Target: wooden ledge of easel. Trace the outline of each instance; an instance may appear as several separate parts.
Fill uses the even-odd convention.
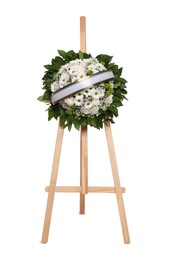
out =
[[[99,187],[89,186],[88,188],[88,192],[97,193],[95,192],[110,193],[116,193],[116,189],[113,187]],[[55,192],[81,192],[81,187],[77,186],[56,186],[55,188]],[[48,185],[45,189],[46,192],[49,192],[50,187]],[[125,193],[125,189],[126,188],[122,187],[121,188],[122,193]]]

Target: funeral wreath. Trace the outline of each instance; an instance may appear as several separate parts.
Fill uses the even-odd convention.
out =
[[[122,68],[120,68],[115,63],[111,61],[113,57],[105,54],[101,54],[95,57],[90,54],[79,52],[77,53],[72,50],[67,52],[61,50],[57,50],[59,55],[52,59],[51,64],[44,66],[46,70],[42,79],[43,81],[43,90],[44,92],[42,96],[38,97],[38,100],[44,102],[48,105],[47,112],[48,110],[48,120],[54,119],[60,119],[61,124],[71,130],[73,124],[78,131],[81,126],[89,125],[101,130],[103,126],[103,122],[107,121],[113,123],[114,123],[114,117],[118,117],[118,107],[122,106],[122,103],[125,98],[127,93],[126,86],[127,81],[121,77],[122,72]]]

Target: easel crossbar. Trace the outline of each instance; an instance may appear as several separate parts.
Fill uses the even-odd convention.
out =
[[[115,187],[100,187],[92,186],[88,186],[88,192],[95,193],[99,193],[97,192],[104,193],[116,193],[116,191]],[[56,186],[55,188],[55,192],[81,192],[81,187],[79,186]],[[48,192],[49,192],[50,187],[48,185],[46,188],[45,186],[45,191]],[[122,193],[125,193],[125,189],[126,188],[122,187],[121,188]]]

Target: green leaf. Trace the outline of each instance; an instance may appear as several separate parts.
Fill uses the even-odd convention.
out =
[[[50,121],[54,116],[54,112],[51,107],[48,109],[48,121]]]
[[[71,114],[70,114],[67,119],[68,122],[72,122],[74,119],[73,115]]]
[[[48,69],[48,70],[52,68],[52,65],[46,64],[48,65],[44,65],[44,68]]]
[[[109,110],[117,117],[118,116],[118,112],[117,108],[112,105],[107,109]]]
[[[91,117],[87,117],[86,120],[86,122],[89,126],[91,123]]]
[[[105,54],[101,54],[96,57],[100,63],[101,61],[105,62],[105,64],[110,62],[112,60],[113,56],[110,56]]]
[[[54,62],[54,66],[57,66],[59,67],[65,64],[65,62],[61,57],[57,56],[56,56],[53,62]],[[55,64],[56,64],[57,65],[55,65]]]
[[[66,59],[67,57],[67,53],[66,52],[62,50],[58,50],[59,55],[63,58]]]
[[[72,122],[69,122],[67,125],[69,131],[71,131],[72,126]]]
[[[122,73],[123,68],[121,67],[122,68],[118,69],[117,76],[120,77]]]
[[[65,124],[66,119],[67,120],[66,116],[61,116],[60,119],[61,124],[64,126]]]
[[[62,65],[65,63],[61,64],[63,63],[57,59],[52,59],[52,72],[54,72],[55,70],[56,74],[59,69],[60,69],[61,65]],[[53,77],[53,73],[51,75],[51,77]]]
[[[103,115],[99,115],[96,119],[97,126],[99,129],[103,127],[102,116]]]
[[[42,100],[43,96],[40,96],[36,99],[41,102],[44,100]]]
[[[80,128],[80,124],[76,118],[73,122],[76,129],[79,130]]]
[[[89,53],[90,54],[84,53],[83,54],[84,59],[87,59],[92,57],[93,56]]]
[[[123,106],[122,102],[120,101],[116,101],[112,103],[117,107]]]
[[[113,101],[120,101],[121,99],[122,98],[118,96],[114,96],[113,99]]]
[[[128,82],[123,78],[119,78],[118,81],[125,84],[126,83]]]
[[[60,116],[60,112],[59,105],[57,103],[54,107],[54,118],[56,119]]]
[[[79,51],[79,59],[83,60],[84,57],[83,52]]]
[[[83,126],[86,126],[87,124],[87,119],[84,117],[83,116],[80,120],[80,124]]]
[[[48,82],[48,80],[52,81],[53,78],[56,73],[53,71],[54,72],[50,71],[49,71],[47,72],[46,72],[42,79],[43,80],[47,80]]]
[[[128,99],[123,95],[122,94],[122,99],[124,99],[128,101]]]
[[[90,125],[96,127],[97,127],[96,118],[95,117],[91,118],[90,122],[91,120]]]
[[[115,76],[118,72],[118,66],[116,65],[112,65],[114,66],[110,67],[110,69],[113,73]]]
[[[50,90],[46,90],[43,95],[42,97],[42,101],[50,101],[51,91]]]
[[[66,113],[65,109],[64,109],[61,107],[59,107],[61,117],[62,116],[67,116]]]
[[[78,58],[77,52],[76,54],[73,50],[69,50],[71,51],[67,52],[67,54],[66,54],[68,59],[70,60],[74,60]]]
[[[109,69],[114,68],[112,67],[116,64],[112,63],[109,63],[108,66]]]
[[[122,84],[119,82],[114,84],[114,88],[117,88]]]
[[[127,94],[127,90],[123,89],[121,89],[121,93],[123,94]]]

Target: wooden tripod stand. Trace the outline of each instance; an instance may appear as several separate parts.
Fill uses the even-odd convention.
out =
[[[87,132],[87,126],[81,127],[80,134],[80,186],[77,187],[73,186],[62,186],[57,187],[56,184],[58,172],[61,150],[63,138],[64,129],[59,121],[59,123],[56,142],[53,162],[52,171],[50,182],[49,186],[44,189],[48,192],[48,197],[46,210],[43,230],[42,239],[42,243],[46,243],[48,240],[49,231],[51,218],[54,199],[55,192],[80,192],[80,214],[85,214],[85,195],[89,192],[101,192],[116,193],[117,202],[119,211],[120,218],[123,235],[124,243],[129,244],[130,241],[127,222],[124,205],[122,193],[125,193],[125,188],[121,187],[120,182],[117,165],[113,140],[110,123],[106,122],[104,124],[107,142],[112,171],[114,183],[114,187],[92,187],[88,186],[88,155]],[[80,49],[82,52],[86,52],[86,17],[80,17]]]

